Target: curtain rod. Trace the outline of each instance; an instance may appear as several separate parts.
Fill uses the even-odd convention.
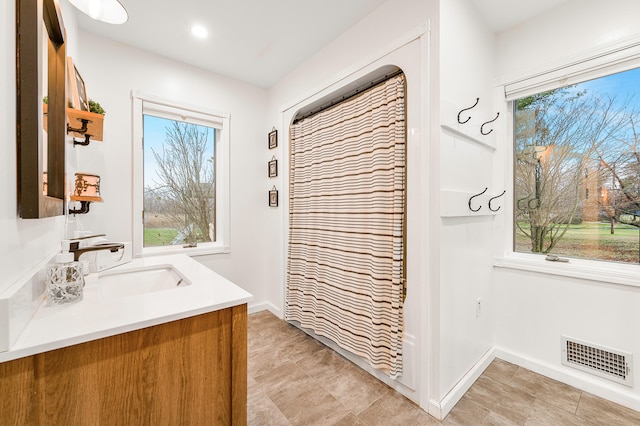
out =
[[[301,115],[297,115],[293,121],[293,124],[296,124],[300,121],[325,110],[331,107],[347,100],[357,95],[366,90],[383,83],[392,78],[403,73],[402,69],[397,69],[396,71],[383,75],[375,79],[347,92],[343,95]]]

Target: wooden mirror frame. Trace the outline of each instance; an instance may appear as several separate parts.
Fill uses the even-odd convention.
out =
[[[60,8],[55,0],[16,0],[16,50],[17,126],[16,130],[17,142],[17,203],[19,216],[25,219],[50,217],[64,214],[65,200],[65,171],[66,111],[65,72],[66,57],[65,34]],[[42,54],[42,42],[40,37],[43,23],[48,35],[47,73],[48,99],[48,120],[47,143],[43,142],[42,75],[43,70],[38,67],[39,59]],[[47,191],[44,195],[43,168],[44,149],[47,153]]]

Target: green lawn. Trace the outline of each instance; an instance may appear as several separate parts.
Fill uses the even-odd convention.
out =
[[[640,251],[639,231],[637,227],[626,225],[616,224],[614,234],[611,234],[610,223],[583,223],[575,225],[571,225],[562,238],[551,252],[556,255],[582,258],[599,259],[631,263],[639,263]],[[529,238],[517,231],[516,236],[516,251],[523,252],[530,252],[531,247]]]
[[[174,229],[168,228],[157,228],[153,229],[144,229],[144,247],[149,247],[169,245],[174,238],[178,235],[178,231]]]

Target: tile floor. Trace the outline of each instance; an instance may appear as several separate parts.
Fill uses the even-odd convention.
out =
[[[266,311],[249,315],[248,408],[248,425],[253,426],[292,425],[343,425],[348,426],[373,425],[538,425],[542,426],[587,425],[618,426],[640,425],[640,413],[607,401],[501,360],[494,361],[443,421],[439,421],[427,414],[410,401],[320,343]]]

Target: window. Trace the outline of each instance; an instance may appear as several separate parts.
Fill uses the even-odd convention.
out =
[[[205,111],[201,108],[134,94],[134,253],[139,254],[164,254],[177,251],[189,254],[201,254],[228,251],[228,115]]]
[[[560,256],[640,264],[640,68],[519,98],[514,101],[514,185],[515,189],[514,252],[553,254]]]

